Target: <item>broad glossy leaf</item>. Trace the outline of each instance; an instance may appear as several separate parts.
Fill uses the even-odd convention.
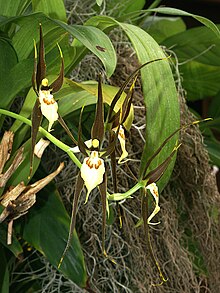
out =
[[[220,38],[214,34],[209,31],[211,30],[206,27],[196,27],[198,28],[193,28],[177,34],[166,39],[162,44],[174,51],[178,58],[179,63],[189,61],[193,59],[197,62],[209,65],[220,66]]]
[[[171,36],[175,35],[186,30],[186,26],[183,20],[179,17],[167,17],[151,16],[147,16],[145,20],[141,22],[141,28],[145,30],[147,32],[159,43]]]
[[[158,7],[160,8],[149,9],[145,11],[153,12],[157,12],[163,14],[178,16],[186,16],[194,18],[201,23],[207,27],[216,34],[217,37],[220,37],[220,32],[216,25],[210,20],[204,17],[190,13],[184,11],[179,9],[167,7]]]
[[[58,24],[71,34],[82,43],[86,47],[92,52],[102,61],[106,71],[106,73],[108,77],[112,75],[115,69],[116,65],[116,54],[113,46],[108,37],[102,31],[95,27],[89,26],[79,26],[75,25],[69,26],[57,21],[55,22],[58,23]],[[99,48],[104,48],[102,49]]]
[[[32,38],[38,34],[33,33],[38,27],[41,22],[44,31],[47,32],[48,28],[50,30],[57,27],[62,28],[64,31],[69,33],[83,44],[87,48],[97,56],[102,62],[106,70],[107,75],[110,76],[113,72],[115,68],[116,64],[116,54],[113,46],[109,38],[102,31],[97,28],[89,26],[75,25],[68,25],[58,20],[51,19],[42,13],[36,13],[32,14],[7,20],[1,24],[7,24],[13,22],[18,23],[22,27],[28,24],[29,28],[31,23],[32,30],[27,30],[25,27],[25,34],[20,36],[20,38],[16,37],[18,42],[24,47],[24,42],[28,50],[31,46]],[[100,48],[104,48],[104,50],[100,50]]]
[[[19,60],[24,59],[15,66],[5,80],[5,86],[8,90],[6,91],[0,89],[0,96],[4,95],[7,102],[2,105],[3,109],[9,107],[16,94],[31,84],[31,78],[33,67],[33,59],[27,59],[33,50],[33,38],[38,40],[38,31],[39,23],[42,23],[43,30],[45,35],[45,41],[46,53],[54,49],[56,42],[62,40],[65,36],[66,32],[70,33],[82,43],[86,47],[99,57],[103,63],[109,76],[113,73],[116,65],[116,55],[112,44],[107,36],[103,32],[98,29],[93,27],[75,26],[69,26],[62,22],[53,20],[41,13],[37,13],[29,15],[6,19],[1,25],[15,23],[19,24],[20,28],[16,33],[13,39],[13,43],[19,56]],[[63,51],[68,53],[68,69],[73,65],[70,64],[77,64],[71,58],[75,56],[78,63],[81,59],[76,56],[72,50],[67,50]],[[98,47],[104,47],[106,51],[100,51]],[[55,54],[58,56],[57,52],[50,57],[53,61]],[[51,73],[50,66],[48,72]],[[29,28],[31,24],[32,29]],[[71,56],[69,56],[70,52]]]
[[[212,164],[217,166],[220,167],[220,142],[215,139],[209,138],[205,138],[205,145],[209,153],[210,159]]]
[[[33,61],[29,59],[25,60],[22,60],[24,61],[18,63],[11,69],[9,73],[4,79],[4,83],[1,87],[0,85],[1,108],[3,108],[7,109],[11,104],[13,100],[20,91],[23,90],[28,87],[31,83],[31,78],[33,70]]]
[[[19,29],[13,37],[13,44],[20,60],[28,58],[33,58],[34,56],[33,50],[34,46],[33,40],[35,40],[37,44],[39,41],[39,23],[42,23],[43,36],[45,45],[45,53],[48,53],[65,37],[66,33],[62,28],[58,27],[51,21],[46,21],[46,16],[42,17],[38,16],[43,14],[39,13],[36,13],[37,17],[35,19],[34,14],[25,17],[21,17],[16,20],[16,22],[20,27]],[[58,49],[56,53],[59,57],[60,55]],[[32,31],[30,31],[30,23],[31,21]]]
[[[6,103],[7,105],[7,97],[8,87],[10,91],[10,87],[8,82],[6,82],[6,81],[9,74],[11,70],[17,63],[17,56],[16,52],[13,47],[10,40],[2,33],[0,35],[0,56],[2,56],[0,59],[0,69],[1,67],[0,74],[0,95],[1,99],[0,104],[2,108]]]
[[[138,11],[142,9],[143,9],[144,6],[146,1],[144,0],[134,0],[136,1],[130,0],[125,0],[121,1],[115,0],[110,0],[106,1],[106,7],[108,11],[111,11],[111,15],[114,17],[116,17],[124,15],[134,11]]]
[[[31,0],[24,0],[8,1],[0,0],[1,14],[2,15],[11,17],[12,16],[16,16],[22,13],[28,5],[29,4]]]
[[[57,266],[66,244],[66,240],[68,235],[70,219],[57,192],[52,184],[50,184],[42,191],[37,194],[37,202],[33,208],[29,212],[28,217],[28,221],[25,222],[23,233],[23,238],[38,250],[49,260],[52,265]],[[74,282],[81,287],[85,287],[86,281],[87,279],[83,255],[79,241],[75,231],[74,231],[70,249],[68,251],[64,259],[60,270],[64,275],[66,277]]]
[[[179,104],[174,81],[168,60],[163,60],[151,64],[143,68],[141,71],[142,82],[144,95],[144,100],[147,112],[146,119],[146,141],[141,160],[140,175],[141,177],[147,161],[163,141],[174,131],[179,128]],[[165,55],[159,45],[155,42],[153,38],[141,29],[135,26],[128,24],[124,24],[120,24],[130,39],[136,51],[139,60],[141,64],[158,58],[165,58]],[[173,138],[170,142],[153,161],[149,170],[152,170],[165,160],[168,154],[172,152],[177,138]],[[162,188],[166,184],[173,168],[174,161],[172,161],[164,175],[161,179],[159,184]]]
[[[219,82],[220,78],[220,66],[214,66],[202,64],[195,61],[190,62],[185,64],[181,66],[180,70],[183,80],[182,84],[184,89],[187,91],[187,99],[192,100],[197,100],[206,98],[211,96],[215,96],[220,90],[220,86]]]
[[[56,19],[58,19],[65,22],[67,21],[66,16],[66,12],[63,0],[32,0],[32,4],[33,12],[42,12],[49,16],[50,17]]]

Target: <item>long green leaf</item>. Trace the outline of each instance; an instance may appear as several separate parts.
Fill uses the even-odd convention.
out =
[[[209,154],[212,164],[217,165],[219,168],[220,166],[220,142],[215,139],[207,138],[205,138],[205,144],[207,149],[209,153]]]
[[[24,39],[21,35],[20,40],[20,44],[22,41],[26,43],[27,49],[31,47],[31,43],[34,36],[37,36],[37,29],[40,22],[44,30],[47,31],[47,27],[58,27],[69,33],[78,40],[101,60],[106,70],[107,75],[110,76],[113,72],[115,68],[116,64],[116,54],[112,44],[109,38],[102,31],[97,28],[89,26],[75,25],[68,25],[58,20],[52,19],[42,13],[32,13],[34,14],[26,15],[21,17],[17,17],[9,19],[1,24],[2,25],[10,23],[17,23],[22,27],[28,23],[30,29],[30,22],[31,24],[32,30],[29,30],[29,35],[26,28],[25,30]],[[101,51],[100,48],[105,48]],[[36,29],[36,34],[34,33]]]
[[[179,9],[167,7],[158,7],[160,8],[149,9],[146,11],[153,12],[157,12],[163,14],[179,16],[186,16],[194,18],[201,23],[207,27],[211,30],[219,37],[220,37],[220,32],[216,25],[210,20],[204,17],[190,13],[187,12]]]
[[[0,0],[1,14],[1,15],[8,16],[15,16],[21,14],[28,5],[29,4],[31,0],[24,0],[8,1]]]
[[[58,193],[52,184],[50,184],[42,191],[37,194],[37,203],[29,212],[28,219],[23,228],[23,238],[27,241],[43,254],[56,268],[65,247],[69,228],[70,219],[63,205]],[[64,259],[60,270],[64,275],[66,277],[74,282],[81,287],[85,287],[87,278],[83,256],[79,241],[76,232],[74,231],[70,247]]]
[[[155,16],[147,16],[145,20],[142,21],[140,27],[150,34],[158,43],[162,42],[169,37],[170,37],[186,30],[186,26],[183,20],[179,17],[167,17],[157,16],[153,15]]]
[[[32,6],[33,12],[42,12],[49,16],[50,17],[56,19],[58,19],[65,22],[67,21],[66,14],[66,12],[63,0],[32,0]]]
[[[220,86],[219,82],[220,78],[220,66],[213,66],[200,63],[195,61],[190,62],[185,64],[181,66],[180,71],[182,75],[183,79],[182,83],[183,87],[187,92],[187,99],[192,100],[197,100],[206,98],[211,96],[215,96],[220,90]]]
[[[13,47],[10,40],[4,34],[0,33],[0,56],[2,56],[0,59],[0,91],[1,95],[0,104],[2,108],[7,102],[7,93],[9,85],[6,81],[11,69],[17,64],[17,56],[16,52]]]
[[[125,0],[121,1],[115,0],[109,0],[107,1],[106,2],[106,9],[109,11],[111,11],[111,15],[114,17],[122,16],[134,11],[140,11],[144,6],[146,1],[144,0],[134,0],[136,1],[130,0]]]
[[[11,104],[15,96],[22,90],[30,86],[33,67],[33,59],[25,59],[30,57],[31,52],[33,52],[33,38],[37,40],[39,39],[38,32],[39,23],[42,23],[43,30],[46,35],[45,41],[46,53],[51,51],[55,46],[57,41],[62,41],[66,33],[70,33],[82,43],[86,47],[99,57],[103,63],[109,77],[113,72],[116,65],[116,55],[112,44],[107,36],[103,32],[98,29],[93,27],[75,26],[69,26],[66,24],[57,20],[53,20],[41,13],[34,13],[34,14],[10,18],[0,23],[2,27],[7,24],[17,23],[20,28],[13,37],[13,43],[16,49],[20,62],[10,70],[9,74],[4,77],[4,86],[0,87],[0,98],[5,100],[1,106],[3,108],[8,108]],[[73,51],[68,49],[69,43],[65,42],[66,46],[63,51],[68,53],[68,63],[69,68],[75,62],[70,58],[75,57],[79,61],[78,56],[75,56]],[[60,58],[57,48],[56,50],[51,56],[51,60],[55,60],[55,57]],[[57,73],[49,71],[55,63],[53,62],[50,67],[48,65],[48,73]],[[100,47],[105,47],[104,51],[99,50]],[[64,62],[65,60],[65,54],[64,56]]]
[[[179,103],[177,98],[177,94],[171,70],[168,61],[164,60],[163,61],[150,64],[141,70],[141,74],[144,96],[144,100],[147,112],[146,117],[146,141],[141,161],[140,174],[141,176],[148,159],[162,142],[174,131],[179,127]],[[130,39],[136,51],[138,58],[141,63],[159,58],[166,58],[162,50],[157,43],[153,40],[151,36],[138,27],[128,24],[120,24]],[[175,139],[173,139],[161,152],[155,160],[151,163],[150,171],[164,161],[168,154],[170,154],[175,144]],[[167,183],[174,164],[174,162],[172,162],[159,183],[162,188]]]
[[[185,62],[189,62],[191,60],[208,65],[216,66],[220,66],[220,38],[214,34],[209,32],[211,31],[206,27],[196,27],[198,28],[193,28],[177,34],[170,37],[166,39],[163,43],[167,48],[171,48],[177,56],[179,63]],[[219,28],[220,26],[216,26]]]

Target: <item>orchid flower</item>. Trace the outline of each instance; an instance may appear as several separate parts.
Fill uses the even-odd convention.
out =
[[[58,47],[60,53],[61,61],[61,65],[60,72],[56,80],[50,85],[46,77],[46,68],[44,46],[42,27],[40,23],[40,31],[39,54],[38,63],[37,60],[37,50],[35,42],[34,44],[35,54],[34,69],[32,77],[32,85],[37,97],[32,113],[32,140],[31,161],[30,174],[32,170],[34,151],[34,147],[35,147],[38,130],[41,123],[42,117],[43,115],[49,122],[48,129],[49,133],[52,129],[52,126],[55,121],[59,119],[58,110],[58,105],[53,96],[53,94],[60,90],[61,86],[62,87],[64,75],[64,63],[63,56],[59,44]]]
[[[51,93],[52,91],[48,86],[48,80],[45,78],[44,78],[41,83],[41,87],[39,91],[39,96],[40,108],[43,116],[49,121],[48,132],[50,132],[52,127],[53,123],[58,120],[58,105],[53,96]]]
[[[160,211],[159,202],[159,197],[158,188],[156,184],[157,183],[150,183],[152,184],[147,185],[146,189],[148,189],[152,195],[155,201],[155,207],[153,211],[149,217],[148,216],[148,221],[147,219],[148,224],[152,224],[154,225],[158,223],[151,223],[151,221],[156,214]]]
[[[82,114],[83,112],[81,111],[78,134],[78,146],[72,149],[75,153],[79,151],[86,156],[83,162],[79,173],[77,179],[74,198],[72,214],[69,234],[67,243],[59,263],[58,268],[61,266],[62,262],[67,251],[69,247],[75,225],[77,208],[79,197],[84,186],[85,185],[87,192],[85,203],[88,201],[89,195],[94,188],[98,187],[99,191],[101,195],[103,214],[102,225],[102,250],[104,255],[106,255],[104,242],[105,238],[106,209],[107,193],[107,183],[105,171],[105,165],[104,161],[102,157],[109,155],[113,150],[115,146],[115,142],[111,144],[105,149],[101,149],[102,143],[104,136],[104,109],[102,92],[101,81],[101,77],[99,77],[98,88],[98,98],[96,108],[95,119],[91,131],[91,140],[84,142],[82,139],[82,130],[81,126]]]
[[[118,134],[118,138],[121,148],[122,153],[118,161],[118,162],[120,165],[127,156],[128,156],[128,152],[127,152],[125,144],[126,144],[126,140],[125,133],[124,129],[122,125],[120,125],[119,128]],[[116,133],[117,132],[117,128],[113,128],[115,129],[111,129]]]

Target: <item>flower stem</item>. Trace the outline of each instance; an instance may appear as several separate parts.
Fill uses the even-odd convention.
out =
[[[108,193],[108,200],[120,201],[121,200],[131,197],[136,191],[145,186],[146,182],[147,181],[142,181],[138,182],[130,189],[127,192],[123,193],[116,193],[109,195]]]
[[[69,156],[72,160],[77,166],[77,167],[81,168],[81,164],[80,162],[70,149],[70,147],[62,142],[58,139],[45,130],[44,128],[40,127],[39,128],[39,132],[52,142],[54,144],[68,154]],[[2,109],[0,109],[0,114],[6,115],[19,120],[28,125],[31,127],[32,125],[32,121],[18,114],[16,114],[10,111]]]

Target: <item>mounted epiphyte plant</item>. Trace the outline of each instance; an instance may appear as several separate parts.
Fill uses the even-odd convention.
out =
[[[164,58],[158,58],[142,65],[130,75],[120,88],[112,100],[106,119],[104,123],[104,109],[101,77],[99,74],[98,89],[98,97],[96,106],[95,117],[91,130],[91,139],[85,142],[82,140],[82,127],[81,123],[83,110],[81,112],[78,133],[78,138],[77,147],[71,148],[74,153],[80,152],[86,156],[84,160],[77,178],[74,197],[69,235],[65,249],[58,265],[58,269],[60,267],[69,248],[72,235],[75,227],[77,207],[80,195],[84,186],[86,186],[87,192],[85,203],[87,202],[90,192],[97,186],[101,194],[102,204],[102,251],[105,257],[107,254],[105,248],[106,212],[108,209],[107,202],[107,181],[104,158],[110,156],[112,171],[112,178],[115,192],[117,192],[116,159],[116,149],[117,139],[120,142],[122,153],[117,163],[123,163],[124,159],[128,156],[125,146],[125,142],[124,125],[130,114],[135,82],[140,69],[153,62],[164,60]],[[130,82],[132,83],[124,100],[118,110],[116,111],[116,106],[125,88]],[[108,146],[103,149],[103,140],[106,133],[108,132]],[[155,196],[153,185],[149,187],[154,196]]]

